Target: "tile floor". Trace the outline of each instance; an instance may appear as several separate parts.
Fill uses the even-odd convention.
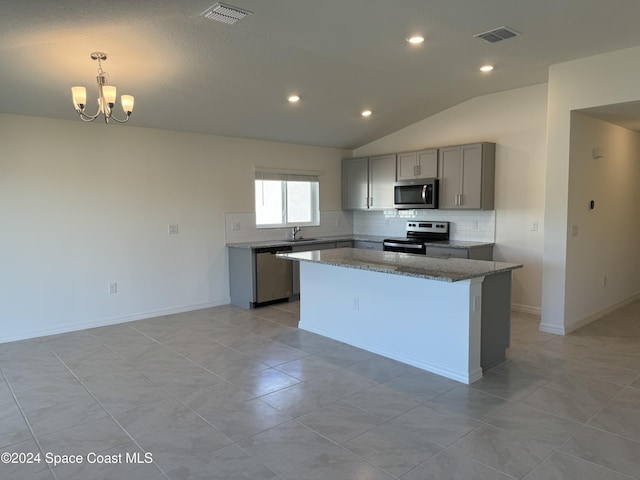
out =
[[[640,301],[627,306],[565,337],[539,332],[535,315],[514,314],[509,360],[486,373],[483,379],[469,386],[297,329],[298,307],[294,302],[248,311],[228,306],[0,345],[0,452],[81,455],[82,464],[64,462],[54,467],[43,462],[23,464],[0,463],[0,478],[13,480],[194,479],[366,480],[489,479],[564,480],[640,479]],[[126,462],[127,456],[141,459],[141,463]],[[144,463],[148,451],[153,463]]]

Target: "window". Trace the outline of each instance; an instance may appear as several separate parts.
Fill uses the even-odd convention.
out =
[[[256,226],[260,228],[295,226],[319,225],[319,179],[317,175],[306,175],[265,171],[256,171],[255,186]]]

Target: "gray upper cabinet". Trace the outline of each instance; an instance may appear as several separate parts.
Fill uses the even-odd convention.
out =
[[[434,178],[438,176],[438,150],[434,148],[420,151],[399,153],[397,156],[397,180],[411,180],[421,178]]]
[[[372,157],[369,158],[369,171],[370,175],[369,180],[370,192],[369,209],[388,209],[394,207],[393,187],[396,177],[396,154],[391,154]]]
[[[478,143],[440,148],[438,152],[438,165],[440,182],[439,209],[481,209],[490,210],[494,208],[495,160],[495,143]]]
[[[393,184],[396,178],[396,154],[391,154],[365,158],[345,159],[342,163],[342,197],[343,209],[350,210],[385,209],[393,208]]]
[[[368,168],[369,162],[368,158],[356,158],[352,159],[346,159],[342,161],[342,199],[343,209],[350,210],[367,209],[369,196],[368,191],[368,184],[369,172]]]

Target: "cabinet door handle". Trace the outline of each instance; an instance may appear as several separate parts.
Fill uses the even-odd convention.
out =
[[[464,203],[463,198],[463,194],[460,194],[459,197],[460,197],[459,204],[461,207]]]
[[[421,174],[421,167],[422,166],[418,165],[414,167],[415,173],[416,176],[420,176]]]

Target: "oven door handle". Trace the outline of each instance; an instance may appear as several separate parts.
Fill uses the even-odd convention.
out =
[[[394,247],[406,248],[411,249],[422,250],[423,246],[421,243],[420,245],[414,244],[407,244],[388,242],[384,242],[383,246]]]

